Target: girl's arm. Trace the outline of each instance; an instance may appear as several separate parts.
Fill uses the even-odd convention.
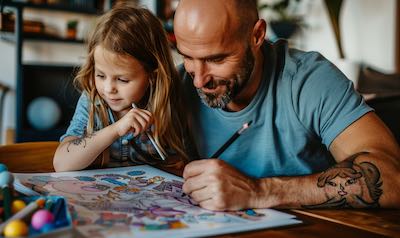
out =
[[[72,136],[66,137],[56,150],[53,162],[54,167],[57,172],[63,171],[80,170],[85,168],[92,164],[99,155],[116,140],[120,137],[130,132],[133,132],[135,136],[145,131],[152,123],[152,114],[148,111],[141,109],[131,109],[128,113],[115,123],[91,134],[88,134],[81,137]]]
[[[92,164],[99,155],[116,140],[119,136],[116,130],[113,128],[115,124],[113,124],[91,134],[85,135],[81,137],[70,136],[65,138],[63,142],[59,145],[55,153],[53,164],[55,171],[59,172],[63,171],[80,170],[85,168]]]

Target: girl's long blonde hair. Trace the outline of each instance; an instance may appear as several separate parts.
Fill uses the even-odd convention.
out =
[[[163,148],[170,148],[174,150],[183,158],[188,160],[183,139],[187,128],[187,121],[184,117],[180,118],[180,115],[184,115],[181,97],[182,93],[178,75],[173,62],[165,32],[160,21],[148,10],[143,8],[138,8],[129,4],[118,4],[99,19],[93,31],[88,40],[88,57],[78,72],[74,82],[78,89],[87,93],[91,103],[89,110],[89,118],[87,128],[87,133],[90,134],[95,130],[95,115],[98,115],[104,127],[109,125],[109,119],[107,113],[107,106],[98,93],[95,86],[94,75],[94,51],[96,46],[100,45],[106,49],[117,54],[132,56],[141,62],[145,69],[149,74],[150,85],[148,103],[146,109],[152,112],[155,119],[154,136],[157,144]]]

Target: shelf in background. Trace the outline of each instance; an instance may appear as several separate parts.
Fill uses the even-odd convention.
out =
[[[65,134],[67,127],[57,127],[59,128],[54,128],[50,130],[43,130],[45,131],[36,130],[29,128],[25,128],[23,129],[18,137],[18,143],[22,142],[39,141],[58,141],[63,134]]]
[[[7,0],[3,2],[3,5],[8,7],[27,8],[37,9],[42,10],[47,10],[60,11],[78,13],[89,14],[94,15],[101,14],[101,10],[94,8],[85,8],[73,6],[57,4],[52,5],[50,4],[37,4],[26,2],[16,2]]]
[[[60,71],[69,72],[73,74],[79,71],[79,69],[80,65],[76,64],[59,63],[43,62],[29,62],[31,61],[21,64],[22,69],[25,70],[32,70],[35,72],[57,71]]]
[[[37,4],[24,1],[1,0],[2,7],[7,7],[7,12],[1,15],[3,22],[0,32],[0,39],[14,43],[16,51],[16,121],[15,142],[40,141],[58,140],[60,136],[64,133],[74,113],[76,104],[79,98],[80,94],[76,89],[73,82],[79,66],[69,63],[55,62],[30,62],[23,59],[24,43],[43,42],[54,43],[81,44],[85,41],[81,39],[67,39],[47,32],[44,23],[40,21],[24,19],[24,10],[40,10],[44,13],[49,11],[91,15],[94,17],[102,13],[104,8],[104,1],[90,0],[58,1],[66,4],[61,5],[43,4]],[[40,125],[45,125],[44,130],[35,130],[43,127]],[[70,25],[71,21],[67,21],[67,26]],[[51,112],[46,115],[41,112]]]
[[[55,36],[51,35],[39,34],[34,34],[24,33],[23,36],[24,41],[28,40],[29,41],[42,41],[58,43],[71,43],[80,44],[84,43],[84,40],[80,39],[68,39]],[[0,38],[6,41],[10,42],[14,42],[16,41],[15,36],[13,32],[9,32],[1,31],[0,34]]]

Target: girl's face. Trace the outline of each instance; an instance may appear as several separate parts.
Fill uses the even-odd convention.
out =
[[[120,118],[128,112],[132,108],[131,106],[132,102],[138,103],[146,93],[149,86],[149,76],[140,62],[132,56],[117,54],[107,50],[100,45],[96,47],[94,52],[95,70],[95,85],[99,94],[113,111],[115,112],[118,118]]]

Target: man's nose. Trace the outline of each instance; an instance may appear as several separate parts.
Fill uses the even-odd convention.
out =
[[[203,62],[196,62],[194,66],[194,70],[192,72],[193,79],[193,83],[196,88],[202,88],[207,84],[210,79],[208,72],[207,65]]]

